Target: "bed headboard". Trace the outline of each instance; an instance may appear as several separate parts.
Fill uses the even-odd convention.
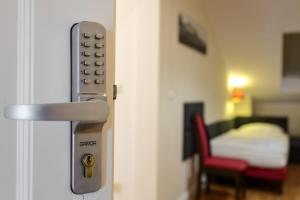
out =
[[[252,116],[250,117],[236,117],[235,120],[235,128],[238,128],[243,125],[246,124],[258,122],[261,122],[275,124],[283,128],[283,129],[286,133],[290,132],[288,130],[288,118],[286,117],[279,117],[261,116]]]
[[[230,130],[231,129],[235,128],[235,119],[233,119],[229,120],[219,121],[208,125],[207,128],[209,136],[209,138],[212,138],[217,136],[221,134]]]
[[[209,137],[210,139],[217,136],[222,134],[227,131],[234,128],[238,128],[246,124],[258,122],[269,123],[277,125],[281,127],[282,127],[285,132],[285,133],[289,133],[288,126],[288,118],[286,117],[280,117],[262,116],[253,116],[249,117],[237,117],[231,120],[226,120],[220,121],[207,125]]]

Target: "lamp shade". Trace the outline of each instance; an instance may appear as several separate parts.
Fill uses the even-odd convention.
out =
[[[243,89],[241,88],[234,88],[231,94],[231,99],[234,103],[238,103],[242,101],[245,97],[245,93]]]

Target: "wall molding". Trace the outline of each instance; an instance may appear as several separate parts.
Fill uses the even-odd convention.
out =
[[[17,104],[27,104],[33,102],[33,91],[34,87],[33,80],[34,54],[34,17],[33,19],[34,11],[34,0],[17,0],[18,7],[17,18]],[[32,122],[17,121],[17,138],[16,183],[16,200],[33,200],[33,126]]]

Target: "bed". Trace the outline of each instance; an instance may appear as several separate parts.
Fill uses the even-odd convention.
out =
[[[287,178],[287,168],[289,149],[289,138],[287,132],[287,121],[277,120],[270,120],[272,121],[252,118],[244,118],[239,120],[236,124],[235,128],[228,130],[224,133],[210,140],[211,154],[214,156],[242,159],[248,162],[249,167],[246,171],[246,176],[267,180],[275,181],[279,183],[278,191],[282,193],[282,182]]]
[[[272,124],[264,123],[252,123],[243,126],[237,129],[233,129],[211,140],[211,152],[213,156],[217,156],[241,159],[246,160],[250,166],[256,167],[269,168],[281,168],[286,166],[288,161],[289,139],[287,134],[278,126]]]

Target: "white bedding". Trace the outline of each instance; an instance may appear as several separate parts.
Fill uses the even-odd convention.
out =
[[[233,158],[242,159],[248,161],[250,166],[258,167],[275,168],[279,168],[283,167],[287,165],[288,158],[289,142],[288,136],[278,127],[273,125],[261,123],[253,123],[241,127],[241,128],[232,130],[212,139],[210,143],[211,143],[211,152],[213,156],[217,156]]]

